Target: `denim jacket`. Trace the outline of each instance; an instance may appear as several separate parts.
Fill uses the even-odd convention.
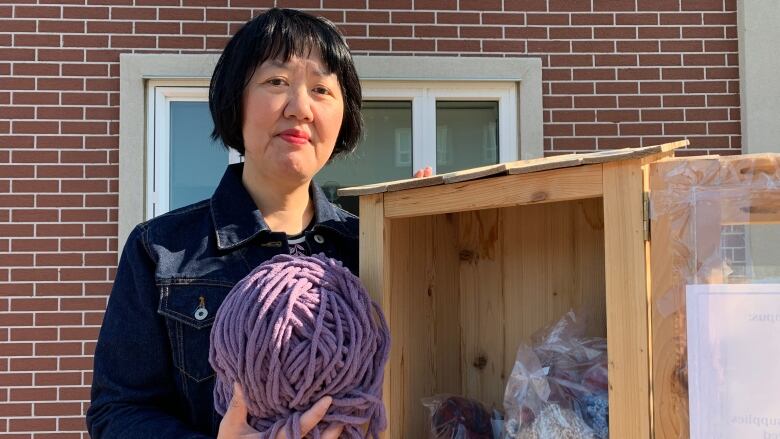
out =
[[[87,414],[87,426],[92,438],[204,438],[216,436],[220,418],[213,408],[214,373],[208,362],[210,330],[222,301],[234,285],[258,265],[276,255],[288,253],[287,234],[271,231],[241,181],[242,163],[228,167],[213,196],[209,199],[168,213],[137,226],[130,234],[122,254],[95,351],[91,404]],[[315,207],[315,223],[305,238],[312,253],[322,252],[341,261],[356,275],[358,260],[358,221],[356,217],[331,204],[317,185],[312,182],[309,192]]]

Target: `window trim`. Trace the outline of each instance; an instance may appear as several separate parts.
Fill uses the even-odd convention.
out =
[[[147,135],[146,118],[148,106],[147,83],[153,80],[185,81],[192,80],[208,83],[220,54],[145,54],[123,53],[120,57],[119,201],[119,229],[118,244],[120,249],[135,225],[145,220],[147,184],[146,164],[148,160],[146,144]],[[355,56],[354,59],[361,81],[411,81],[514,82],[516,86],[517,128],[517,156],[522,159],[537,158],[543,156],[542,105],[542,75],[540,58],[514,58],[427,56]]]

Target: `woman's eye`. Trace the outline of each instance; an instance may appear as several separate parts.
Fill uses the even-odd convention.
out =
[[[285,81],[283,79],[279,78],[273,78],[266,81],[270,84],[276,86],[284,85]]]
[[[324,94],[329,94],[329,89],[325,87],[316,87],[312,90],[316,93],[326,95]]]

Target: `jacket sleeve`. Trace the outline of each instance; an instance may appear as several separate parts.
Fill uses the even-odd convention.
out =
[[[165,321],[157,312],[159,296],[154,277],[155,265],[144,242],[143,231],[140,225],[130,234],[122,254],[97,343],[94,358],[94,370],[90,405],[86,417],[87,426],[92,439],[111,438],[172,438],[203,439],[211,437],[194,431],[183,422],[184,415],[179,412],[183,405],[176,396],[174,385],[174,370]]]

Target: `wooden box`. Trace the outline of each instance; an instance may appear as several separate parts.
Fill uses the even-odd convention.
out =
[[[384,437],[395,439],[422,439],[427,437],[427,410],[421,403],[421,398],[439,393],[459,394],[502,407],[504,390],[519,344],[540,328],[559,319],[569,308],[587,305],[595,312],[587,334],[607,337],[609,365],[610,438],[651,438],[651,419],[648,283],[646,260],[648,222],[644,198],[648,164],[673,155],[674,149],[687,145],[687,140],[658,146],[513,162],[431,177],[342,189],[340,195],[360,195],[360,277],[386,314],[393,339],[383,389],[389,425]]]

